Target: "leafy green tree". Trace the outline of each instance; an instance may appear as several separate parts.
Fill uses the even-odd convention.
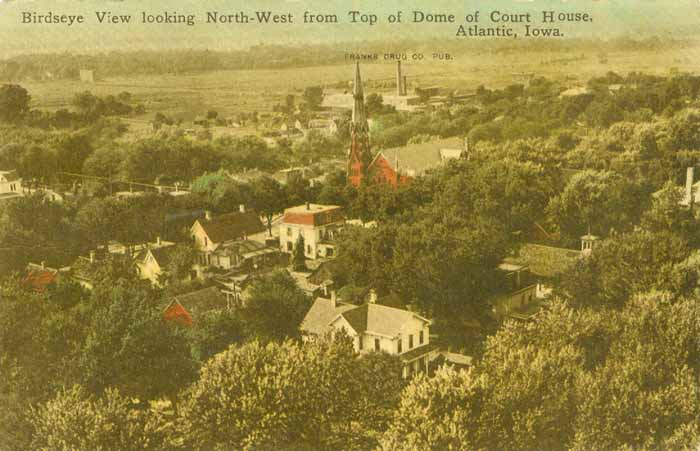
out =
[[[324,94],[323,93],[323,88],[319,86],[314,86],[305,88],[302,97],[306,108],[313,111],[319,109],[322,103]]]
[[[295,338],[300,336],[299,326],[310,306],[310,301],[291,276],[284,270],[278,270],[268,275],[265,275],[253,281],[249,289],[250,295],[245,307],[241,312],[242,318],[250,336],[264,341],[271,340],[276,340],[280,341],[286,338]]]
[[[10,84],[5,84],[0,89],[0,120],[7,122],[14,122],[22,118],[29,110],[30,102],[31,98],[26,89],[18,85]]]
[[[269,236],[272,236],[272,220],[275,214],[280,213],[285,208],[286,204],[284,189],[276,180],[270,177],[261,177],[254,180],[251,187],[253,192],[251,194],[253,207],[260,213],[266,216]]]
[[[217,354],[226,350],[230,345],[242,343],[245,338],[245,326],[237,310],[228,310],[206,312],[198,315],[196,327],[191,329],[192,339],[194,350],[194,354],[200,362],[205,362]]]
[[[98,285],[93,291],[91,320],[87,326],[87,336],[80,351],[79,366],[85,387],[93,393],[99,394],[109,387],[116,387],[126,396],[135,397],[143,402],[168,396],[171,400],[195,377],[195,367],[190,352],[190,347],[182,329],[162,319],[162,309],[152,291],[121,282],[111,285]]]
[[[308,268],[306,267],[305,246],[305,242],[302,234],[300,234],[296,242],[293,250],[292,259],[292,267],[294,271],[304,271]]]
[[[60,391],[54,398],[41,405],[33,412],[32,419],[34,430],[32,449],[43,450],[106,449],[135,450],[161,450],[172,449],[173,444],[168,442],[168,436],[174,426],[167,423],[157,414],[148,410],[137,409],[129,399],[121,396],[117,390],[107,389],[103,397],[96,398],[81,387],[76,385],[69,389]]]

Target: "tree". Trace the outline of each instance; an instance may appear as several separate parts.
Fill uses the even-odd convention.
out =
[[[314,111],[319,109],[323,101],[323,88],[319,86],[306,87],[303,93],[303,97],[304,103],[307,109]]]
[[[296,242],[293,250],[292,259],[292,267],[294,271],[304,271],[308,268],[306,267],[305,248],[305,244],[303,234],[299,234],[299,236]]]
[[[172,427],[152,411],[136,409],[131,400],[120,395],[117,390],[108,389],[103,397],[97,398],[90,395],[81,386],[74,386],[69,389],[60,391],[54,398],[41,405],[33,412],[32,421],[35,431],[32,443],[32,449],[42,450],[103,449],[118,449],[127,451],[146,450],[162,450],[171,449],[172,443],[168,443],[168,435],[172,433]]]
[[[380,386],[387,386],[388,379],[397,375],[368,372],[364,378],[356,370],[357,358],[354,354],[351,342],[346,335],[333,338],[325,337],[303,344],[287,341],[281,344],[271,343],[264,346],[255,341],[239,347],[233,346],[211,359],[202,370],[200,379],[193,385],[181,411],[185,445],[206,449],[237,449],[246,450],[269,449],[330,451],[339,449],[358,450],[376,449],[376,444],[368,437],[370,431],[355,426],[353,422],[361,420],[354,415],[364,410],[355,407],[360,397],[357,388],[378,382]]]
[[[192,268],[195,262],[197,254],[195,249],[190,243],[181,243],[175,245],[172,249],[168,249],[169,257],[164,273],[169,283],[175,284],[189,278],[192,272]]]
[[[0,120],[7,122],[13,122],[22,118],[29,110],[29,106],[31,98],[26,89],[18,85],[6,84],[0,87]]]
[[[241,314],[250,336],[264,341],[273,340],[281,341],[287,338],[295,338],[300,336],[299,326],[310,306],[310,301],[291,276],[284,270],[278,270],[270,274],[262,276],[258,279],[254,280],[250,287],[250,296]]]
[[[195,366],[190,354],[190,347],[183,330],[176,325],[165,321],[162,316],[162,308],[151,290],[119,282],[113,285],[98,285],[93,291],[92,303],[94,308],[87,330],[87,337],[80,352],[79,365],[84,385],[91,393],[100,394],[108,387],[117,387],[125,396],[136,397],[143,402],[166,396],[172,400],[195,377]]]
[[[252,183],[252,192],[251,194],[253,207],[266,217],[269,236],[272,236],[272,219],[274,215],[282,211],[286,205],[285,193],[283,188],[277,181],[270,177],[264,177],[256,178]]]

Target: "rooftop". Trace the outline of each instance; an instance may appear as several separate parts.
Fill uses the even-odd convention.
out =
[[[354,305],[341,302],[335,303],[330,299],[318,297],[310,308],[301,324],[301,330],[307,333],[316,335],[320,335],[326,332],[331,321],[343,312],[356,308]]]
[[[406,146],[381,150],[376,156],[383,155],[387,162],[395,171],[398,162],[398,169],[403,172],[413,173],[418,175],[441,164],[446,160],[455,158],[455,155],[460,155],[464,148],[464,141],[460,138],[451,138],[429,141],[424,143],[410,144]]]
[[[374,303],[368,303],[342,313],[341,315],[352,327],[358,333],[363,333],[367,332],[387,336],[393,337],[401,333],[403,326],[408,322],[415,318],[428,322],[428,320],[410,311],[381,305]]]
[[[533,275],[546,278],[551,278],[564,272],[574,265],[581,256],[581,251],[529,243],[522,246],[517,256],[509,257],[505,259],[505,263],[528,266]]]
[[[209,238],[214,243],[221,243],[242,238],[247,235],[263,232],[265,228],[258,215],[253,211],[248,211],[244,212],[235,212],[214,217],[208,220],[203,218],[197,220]]]
[[[287,224],[307,225],[318,226],[330,224],[344,221],[341,207],[334,205],[310,204],[306,204],[286,209],[284,213],[282,223]]]

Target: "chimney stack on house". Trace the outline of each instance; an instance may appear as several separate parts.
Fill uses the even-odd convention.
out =
[[[211,211],[207,210],[205,212],[205,219],[209,221],[213,218],[212,217]]]
[[[245,213],[246,211],[246,209],[245,204],[240,204],[239,207],[239,212],[241,213]]]
[[[93,249],[89,254],[89,259],[90,263],[94,263],[95,259],[95,252]]]
[[[692,205],[694,201],[693,197],[694,171],[694,167],[688,167],[686,177],[686,197],[689,206],[693,206]]]
[[[311,206],[310,202],[307,201],[306,204],[306,210],[309,211],[311,210]]]
[[[335,290],[331,290],[330,294],[330,298],[332,303],[333,308],[336,308],[337,306],[337,295]]]
[[[159,247],[162,245],[162,241],[160,236],[157,236],[156,239],[156,246]]]
[[[45,261],[41,261],[40,265],[42,269],[45,269],[46,268],[46,264]]]

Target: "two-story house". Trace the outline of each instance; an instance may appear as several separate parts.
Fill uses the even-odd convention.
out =
[[[370,302],[359,306],[339,301],[333,291],[329,298],[318,297],[303,320],[301,329],[309,338],[326,332],[343,330],[352,338],[355,351],[359,353],[376,352],[386,352],[399,357],[403,363],[403,378],[415,374],[428,371],[430,362],[438,356],[438,346],[430,342],[429,329],[430,321],[414,312]]]
[[[22,180],[14,169],[10,171],[0,171],[0,200],[2,200],[19,197],[23,195]]]
[[[223,269],[229,269],[241,266],[244,260],[277,252],[276,249],[269,248],[260,242],[256,237],[260,237],[263,242],[266,229],[259,217],[254,211],[247,211],[242,205],[239,211],[214,217],[210,212],[205,212],[205,217],[196,220],[190,230],[191,238],[199,254],[197,263],[202,267],[211,267]]]
[[[149,280],[155,286],[161,286],[161,277],[164,275],[171,260],[171,254],[175,249],[175,243],[161,240],[158,236],[155,243],[149,243],[134,253],[136,269],[139,276],[142,280]]]
[[[286,209],[279,226],[279,235],[281,250],[288,253],[293,252],[299,237],[303,235],[304,245],[304,255],[309,259],[333,257],[335,253],[334,238],[341,230],[345,223],[342,208],[338,206],[307,203],[306,204]]]

